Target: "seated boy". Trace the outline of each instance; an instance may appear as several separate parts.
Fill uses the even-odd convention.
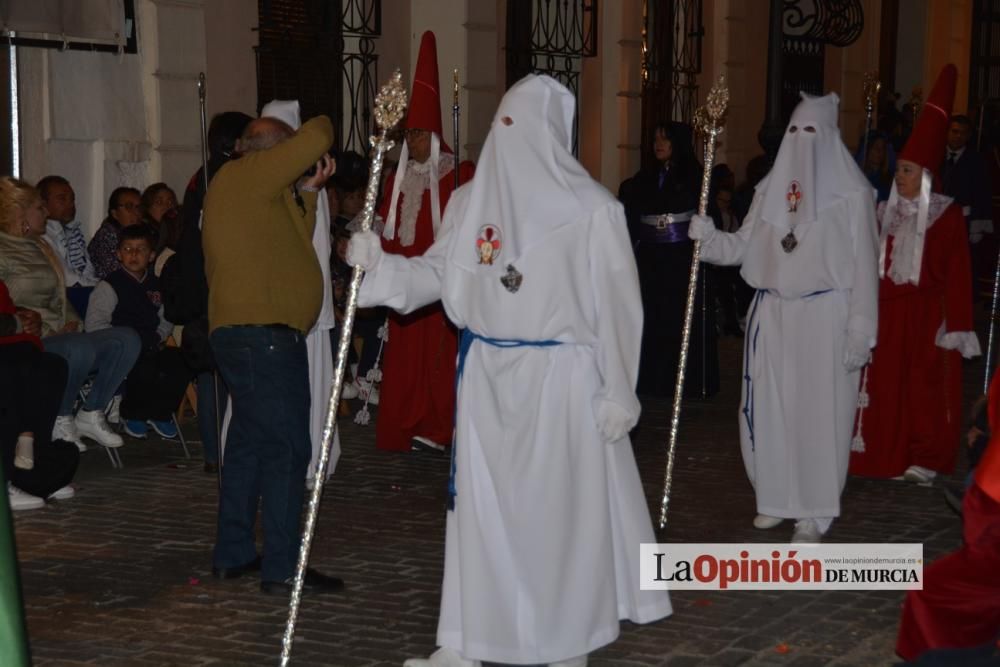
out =
[[[121,229],[116,253],[122,266],[97,284],[91,296],[85,322],[87,332],[117,326],[131,327],[138,333],[142,342],[142,351],[126,381],[124,396],[120,409],[126,433],[137,438],[145,438],[150,425],[162,438],[176,438],[178,433],[172,417],[193,374],[184,362],[179,349],[163,347],[174,326],[164,318],[158,280],[151,267],[155,256],[152,230],[143,223]]]

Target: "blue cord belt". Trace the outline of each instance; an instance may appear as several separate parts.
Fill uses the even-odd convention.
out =
[[[478,340],[488,345],[503,348],[530,347],[550,347],[562,344],[560,341],[552,340],[533,341],[490,338],[476,333],[467,328],[462,330],[459,343],[456,371],[456,395],[457,395],[464,369],[466,359],[473,342]],[[455,499],[457,495],[455,482],[456,468],[456,440],[453,434],[450,471],[448,483],[448,509],[453,511],[455,504]]]

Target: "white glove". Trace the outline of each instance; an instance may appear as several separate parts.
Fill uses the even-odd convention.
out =
[[[379,262],[383,253],[380,237],[371,230],[355,232],[350,238],[346,256],[347,263],[352,266],[358,266],[367,271],[372,270]]]
[[[870,355],[869,337],[852,331],[848,331],[846,338],[843,363],[847,370],[851,372],[859,370],[869,361]]]
[[[618,404],[607,400],[601,400],[597,409],[596,421],[599,431],[606,443],[612,443],[624,438],[635,424],[637,420],[628,411]]]
[[[714,223],[712,217],[694,214],[689,225],[688,235],[691,240],[700,241],[708,241],[717,231]]]

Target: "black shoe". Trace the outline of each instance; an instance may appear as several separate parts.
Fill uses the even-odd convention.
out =
[[[217,463],[204,462],[204,472],[208,474],[217,474],[219,467]]]
[[[245,564],[226,568],[218,568],[213,566],[212,571],[213,577],[219,579],[231,579],[238,578],[249,572],[258,572],[261,568],[261,560],[259,556],[253,560]]]
[[[325,575],[311,568],[307,568],[304,579],[303,592],[318,593],[334,593],[343,590],[344,584],[342,579]],[[261,592],[270,595],[290,596],[294,586],[294,578],[290,577],[284,581],[261,581]]]

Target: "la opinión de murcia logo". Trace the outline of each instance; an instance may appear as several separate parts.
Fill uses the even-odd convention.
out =
[[[920,589],[922,585],[922,545],[916,544],[831,544],[811,545],[801,548],[775,544],[711,544],[693,545],[663,544],[659,545],[643,544],[641,565],[642,589],[756,590],[771,589]]]

